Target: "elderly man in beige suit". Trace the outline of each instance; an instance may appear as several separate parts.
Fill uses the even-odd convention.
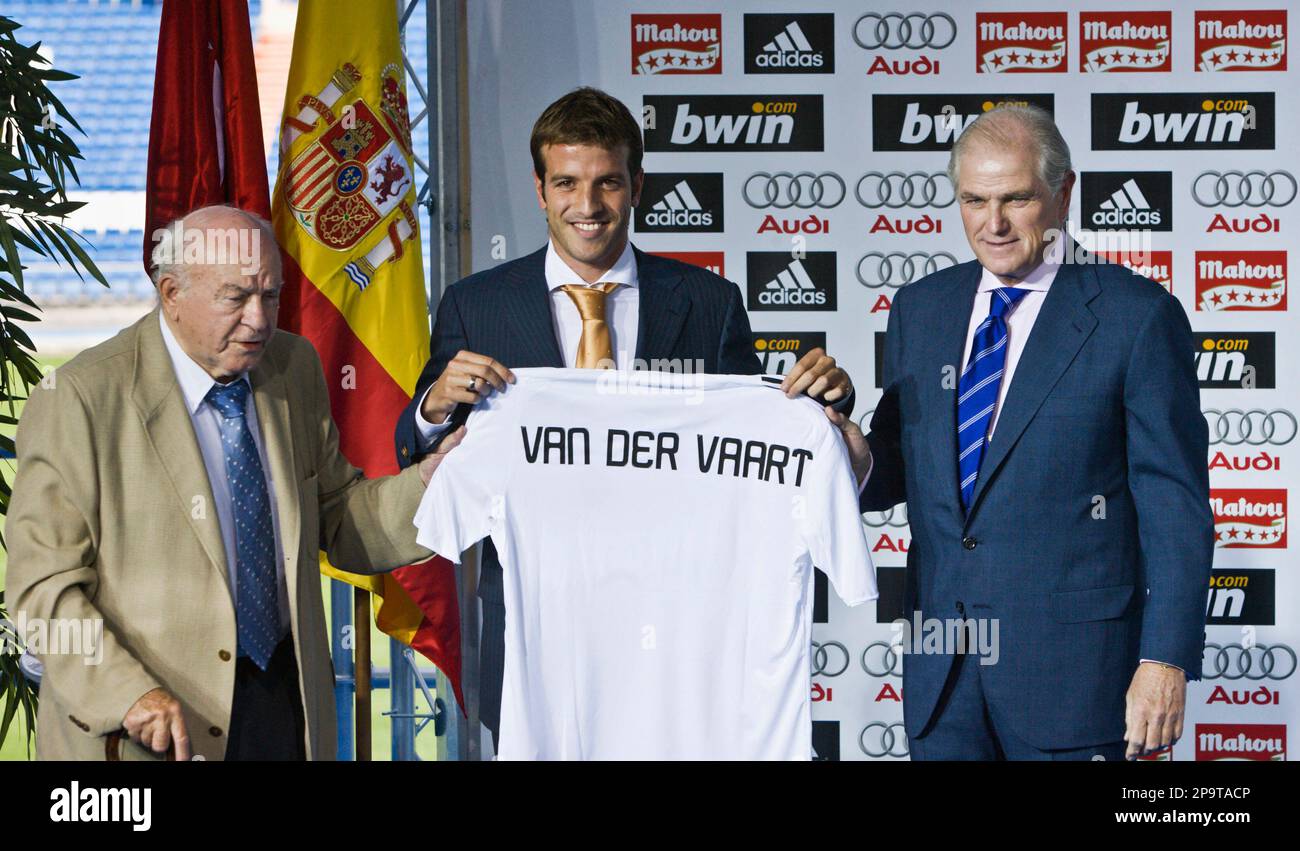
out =
[[[17,432],[18,468],[5,532],[9,547],[8,596],[16,613],[54,623],[103,621],[102,639],[93,656],[46,653],[37,734],[37,757],[44,759],[104,759],[108,740],[123,743],[123,758],[156,758],[170,748],[179,759],[330,759],[336,755],[333,679],[318,570],[318,549],[352,571],[384,571],[430,557],[415,541],[414,512],[441,453],[394,477],[367,480],[341,455],[320,361],[309,341],[276,329],[281,260],[267,223],[232,207],[213,207],[190,213],[170,235],[243,236],[223,245],[259,245],[258,259],[211,255],[223,239],[204,239],[196,256],[174,239],[154,252],[160,307],[103,344],[81,353],[34,388]]]

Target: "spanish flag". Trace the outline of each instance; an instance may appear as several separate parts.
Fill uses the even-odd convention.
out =
[[[316,0],[299,6],[280,137],[280,163],[272,203],[272,221],[285,258],[280,326],[311,339],[320,354],[344,454],[370,477],[397,473],[393,436],[396,419],[411,398],[429,348],[428,312],[416,204],[417,189],[396,8],[393,2],[363,3]],[[374,592],[378,627],[424,654],[450,679],[461,707],[459,622],[455,573],[444,558],[373,577],[342,572],[329,565],[322,553],[322,572]]]

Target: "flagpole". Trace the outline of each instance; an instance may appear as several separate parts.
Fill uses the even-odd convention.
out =
[[[354,615],[353,619],[355,644],[355,757],[356,761],[372,761],[371,659],[370,594],[367,590],[357,587],[354,591]]]

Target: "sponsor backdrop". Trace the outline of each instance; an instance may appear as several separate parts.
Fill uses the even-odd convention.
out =
[[[544,105],[579,84],[605,88],[644,116],[647,178],[632,235],[637,246],[716,270],[742,288],[765,370],[779,375],[811,347],[824,346],[850,371],[858,388],[857,418],[868,418],[879,394],[879,353],[892,297],[902,285],[971,257],[946,169],[947,149],[969,120],[1000,101],[1030,102],[1052,111],[1071,146],[1079,178],[1073,202],[1072,223],[1118,241],[1098,248],[1156,280],[1180,299],[1196,332],[1195,357],[1211,439],[1208,456],[1218,547],[1208,601],[1204,679],[1189,686],[1185,735],[1163,759],[1284,759],[1300,718],[1296,649],[1300,644],[1300,577],[1287,531],[1290,493],[1299,487],[1297,323],[1288,301],[1289,248],[1297,231],[1297,73],[1289,68],[1289,27],[1297,19],[1297,2],[1149,2],[1055,3],[944,2],[821,2],[603,2],[470,3],[472,216],[474,267],[480,270],[544,245],[545,224],[534,197],[527,146],[531,124]],[[848,610],[818,577],[813,665],[813,745],[819,759],[901,759],[909,752],[901,724],[901,657],[891,645],[890,620],[899,616],[909,532],[905,508],[864,517],[883,592],[879,603]]]

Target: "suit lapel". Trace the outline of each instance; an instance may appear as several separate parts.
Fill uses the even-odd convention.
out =
[[[285,570],[290,601],[296,601],[301,531],[301,509],[297,475],[293,462],[293,431],[287,395],[285,372],[287,365],[275,361],[272,352],[268,350],[260,365],[249,373],[261,433],[274,487],[272,496],[275,501],[283,554],[287,556]]]
[[[525,350],[536,353],[539,362],[531,365],[563,368],[565,364],[557,341],[548,288],[545,277],[545,263],[546,249],[544,248],[508,270],[510,296],[501,306],[501,314],[508,328],[518,335],[518,341]]]
[[[654,358],[669,358],[674,350],[688,311],[687,299],[680,289],[683,282],[681,274],[674,271],[664,272],[664,267],[634,248],[638,271],[639,306],[638,311],[638,338],[635,356],[639,362],[645,363]]]
[[[946,382],[930,385],[940,387],[943,415],[938,421],[941,432],[931,443],[938,453],[937,465],[944,475],[943,492],[950,498],[959,500],[956,397],[957,380],[964,366],[965,344],[970,317],[982,272],[978,263],[969,263],[970,268],[936,304],[942,305],[940,315],[934,327],[935,355],[937,360],[926,369],[936,381],[945,377],[945,367],[955,367],[949,388]]]
[[[184,515],[212,564],[230,587],[226,559],[219,521],[205,465],[174,369],[162,338],[157,309],[141,320],[136,345],[136,370],[132,391],[132,400],[140,414],[152,445],[172,484]]]
[[[1000,411],[993,436],[982,461],[968,516],[973,516],[982,495],[1048,394],[1077,354],[1096,326],[1097,318],[1085,305],[1100,292],[1092,269],[1081,264],[1068,263],[1061,266],[1047,294],[1018,363]]]

